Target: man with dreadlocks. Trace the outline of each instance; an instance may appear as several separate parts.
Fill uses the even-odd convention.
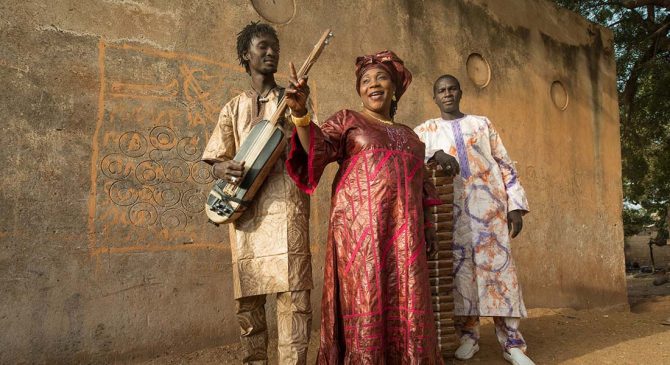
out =
[[[244,364],[266,364],[268,339],[265,308],[266,294],[277,293],[278,346],[279,364],[305,364],[312,317],[310,298],[312,279],[308,228],[309,212],[309,197],[291,181],[284,164],[286,152],[275,165],[249,207],[234,223],[230,230],[234,294],[236,301],[237,316],[241,331]],[[233,184],[239,183],[245,163],[232,160],[256,123],[272,116],[285,90],[277,85],[274,78],[279,60],[279,41],[275,30],[270,25],[252,22],[239,33],[237,39],[237,52],[240,63],[250,76],[250,89],[233,98],[224,106],[201,159],[212,165],[215,176]],[[280,121],[287,134],[292,132],[292,124]],[[286,102],[289,108],[295,105],[294,97]]]

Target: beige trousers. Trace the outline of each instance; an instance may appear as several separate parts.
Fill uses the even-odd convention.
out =
[[[307,352],[310,336],[312,315],[309,290],[277,293],[278,352],[280,365],[306,365]],[[268,363],[267,350],[268,339],[265,308],[266,295],[237,298],[237,316],[241,331],[241,341],[243,353],[243,364],[254,365],[264,365]]]

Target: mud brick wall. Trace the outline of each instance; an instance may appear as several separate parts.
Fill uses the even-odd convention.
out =
[[[275,22],[282,43],[279,81],[285,84],[289,59],[300,64],[326,26],[337,35],[311,72],[312,95],[321,121],[342,107],[360,108],[354,88],[353,61],[359,55],[389,48],[400,54],[414,74],[414,82],[400,103],[398,120],[412,126],[439,114],[431,99],[432,80],[444,72],[460,77],[464,91],[463,111],[488,116],[499,130],[518,168],[532,208],[521,235],[512,245],[526,301],[530,307],[598,307],[625,304],[618,107],[611,33],[542,0],[366,1],[285,0],[269,2],[240,0],[222,1],[137,0],[69,1],[8,0],[0,2],[0,167],[0,363],[109,363],[115,359],[144,358],[168,351],[187,351],[237,341],[227,228],[207,224],[202,206],[213,177],[198,158],[225,101],[248,87],[248,78],[235,59],[235,35],[248,21],[266,19]],[[312,297],[317,327],[330,188],[335,167],[331,167],[312,201],[311,239],[316,287]]]

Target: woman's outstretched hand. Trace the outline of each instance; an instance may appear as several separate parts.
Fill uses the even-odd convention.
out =
[[[308,113],[306,105],[310,90],[307,84],[307,77],[303,76],[299,80],[293,62],[289,63],[290,69],[289,85],[286,89],[285,93],[286,95],[286,104],[290,109],[293,116],[297,117],[301,117]]]

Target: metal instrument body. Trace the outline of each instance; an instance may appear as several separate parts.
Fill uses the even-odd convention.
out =
[[[208,197],[205,210],[210,221],[219,224],[232,222],[242,214],[250,202],[249,200],[258,190],[284,150],[287,142],[286,133],[277,125],[273,125],[274,129],[269,138],[263,146],[258,156],[248,168],[241,182],[237,186],[221,179],[215,182]],[[254,127],[236,155],[235,160],[239,161],[238,157],[246,155],[254,144],[258,142],[258,137],[268,125],[269,121],[263,120]]]
[[[215,183],[206,201],[205,211],[210,221],[216,224],[231,223],[237,219],[244,211],[285,149],[287,137],[285,132],[278,123],[287,109],[286,100],[282,97],[275,111],[270,119],[259,122],[252,130],[250,134],[243,142],[234,158],[235,161],[245,162],[245,169],[239,184],[232,184],[219,178]],[[305,77],[333,36],[329,28],[323,34],[302,66],[297,73],[298,78]]]

